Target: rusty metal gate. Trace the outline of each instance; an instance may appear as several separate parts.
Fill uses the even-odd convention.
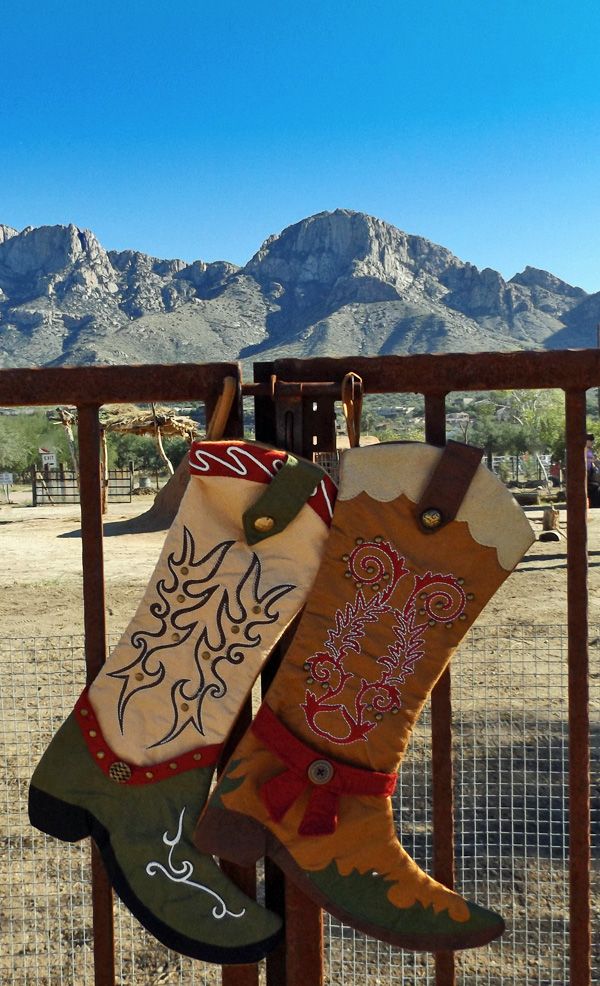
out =
[[[551,879],[564,879],[569,911],[559,930],[558,923],[525,938],[525,964],[503,972],[502,948],[483,966],[471,966],[450,953],[438,953],[432,964],[409,958],[393,971],[378,946],[329,920],[327,955],[352,953],[352,964],[338,967],[329,980],[330,986],[353,983],[363,958],[369,974],[359,974],[361,983],[414,982],[504,984],[510,982],[581,986],[600,981],[597,963],[592,972],[592,921],[599,918],[591,913],[592,845],[590,786],[591,741],[585,463],[586,389],[600,386],[600,351],[582,351],[300,360],[288,359],[254,366],[254,380],[242,384],[237,364],[157,367],[118,367],[0,371],[0,404],[11,405],[70,403],[78,406],[83,546],[85,657],[88,682],[97,674],[106,652],[101,503],[99,406],[104,403],[162,401],[204,400],[209,418],[226,375],[237,377],[239,388],[226,433],[233,438],[242,434],[242,394],[254,398],[256,438],[310,457],[335,451],[335,402],[340,400],[342,379],[349,371],[362,375],[367,393],[422,393],[425,398],[425,438],[434,444],[445,443],[445,397],[454,391],[560,388],[565,392],[567,450],[568,546],[567,561],[568,627],[546,636],[534,627],[522,640],[498,626],[496,643],[473,637],[467,647],[492,647],[510,656],[535,647],[564,678],[567,707],[564,731],[551,724],[542,738],[531,725],[523,726],[522,759],[534,748],[540,776],[545,766],[550,810],[558,812],[565,867]],[[447,671],[434,690],[431,703],[431,752],[424,733],[418,739],[419,756],[430,761],[412,808],[421,822],[432,822],[432,859],[418,859],[446,885],[453,886],[457,866],[464,880],[468,847],[483,839],[486,845],[505,817],[465,812],[465,802],[493,777],[498,789],[511,792],[504,808],[520,795],[529,805],[526,775],[512,760],[508,780],[502,763],[479,762],[477,749],[462,759],[454,777],[452,751],[453,737],[469,750],[474,732],[493,728],[485,717],[465,713],[464,678],[453,688]],[[266,903],[286,911],[286,942],[261,965],[222,969],[224,986],[316,986],[324,981],[322,912],[266,865]],[[166,972],[146,980],[138,968],[132,981],[115,972],[115,944],[112,894],[96,850],[92,847],[94,981],[97,986],[112,986],[117,982],[173,982]],[[234,875],[248,892],[257,884],[255,873],[234,869]],[[514,847],[528,840],[514,818],[509,819]],[[541,963],[541,949],[560,952],[550,970]],[[540,825],[535,834],[539,847],[547,837],[551,849],[555,836]],[[502,880],[503,868],[480,879]],[[201,982],[194,971],[179,982]],[[452,694],[458,697],[459,714],[453,715]],[[431,793],[431,819],[423,806]],[[598,724],[594,722],[594,742],[598,743]]]

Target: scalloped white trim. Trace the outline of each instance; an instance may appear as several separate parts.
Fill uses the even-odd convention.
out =
[[[338,501],[351,500],[364,491],[373,499],[383,502],[391,501],[403,494],[413,503],[417,503],[442,455],[442,449],[422,443],[390,443],[346,450],[341,459]],[[477,470],[456,516],[456,520],[466,522],[473,539],[482,545],[496,549],[499,564],[507,571],[512,570],[535,539],[532,529],[524,513],[506,487],[483,464]]]

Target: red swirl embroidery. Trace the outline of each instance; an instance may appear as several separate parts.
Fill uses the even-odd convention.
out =
[[[392,605],[391,600],[401,580],[411,575],[405,560],[388,541],[361,542],[347,558],[347,574],[359,584],[354,601],[335,611],[335,626],[328,631],[323,650],[312,655],[304,665],[322,690],[319,694],[307,689],[302,706],[309,728],[316,734],[338,744],[346,744],[365,739],[387,712],[397,712],[401,707],[401,687],[425,652],[424,636],[429,627],[442,623],[449,623],[463,615],[467,596],[455,575],[427,572],[422,575],[413,574],[413,588],[402,607]],[[392,634],[394,638],[384,654],[374,660],[380,668],[379,677],[370,681],[357,675],[345,665],[349,652],[362,653],[362,640],[367,634],[367,625],[377,623],[387,613],[393,614]],[[324,713],[333,714],[345,728],[344,735],[337,735],[320,724],[317,718]],[[374,592],[367,600],[365,589]]]

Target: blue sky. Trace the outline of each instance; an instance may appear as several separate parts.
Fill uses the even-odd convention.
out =
[[[161,257],[246,262],[265,237],[313,213],[343,207],[367,212],[446,246],[463,259],[500,270],[507,277],[531,263],[592,291],[600,291],[600,4],[575,0],[368,0],[281,2],[229,0],[86,0],[12,0],[0,17],[0,221],[16,227],[71,222],[94,231],[106,249],[134,248]]]

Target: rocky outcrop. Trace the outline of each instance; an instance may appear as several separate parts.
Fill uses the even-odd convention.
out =
[[[589,344],[600,316],[600,294],[591,296],[547,272],[529,267],[506,282],[498,272],[463,262],[447,249],[364,214],[341,209],[312,216],[267,239],[244,268],[222,261],[213,263],[158,259],[133,250],[106,252],[92,233],[70,225],[17,230],[0,225],[0,366],[195,361],[226,359],[268,359],[282,354],[300,356],[509,349],[527,347]]]

